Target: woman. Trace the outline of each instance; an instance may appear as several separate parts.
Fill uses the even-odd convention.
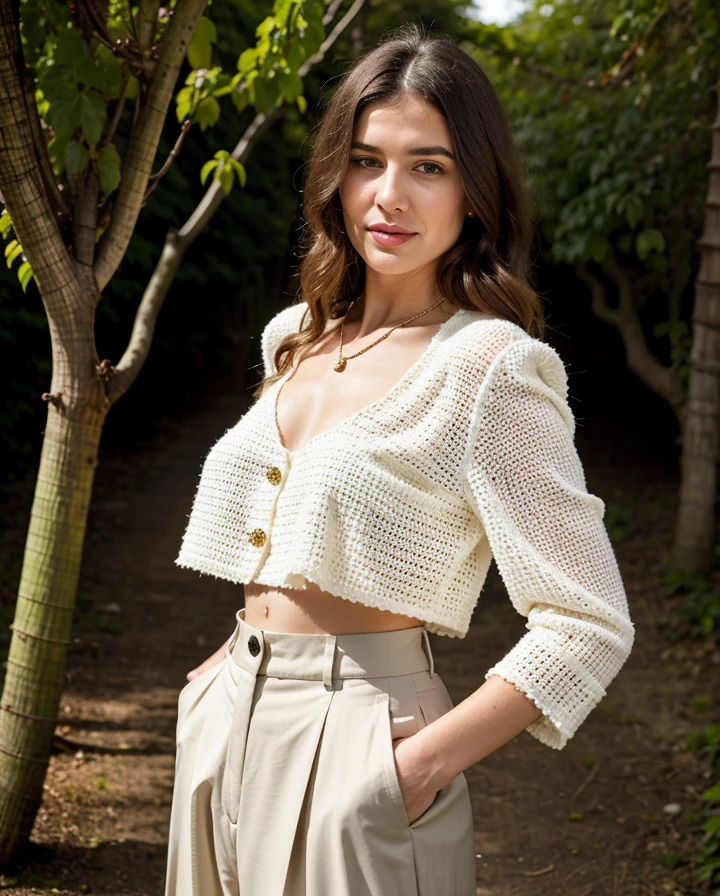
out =
[[[423,36],[414,25],[404,29],[356,62],[329,101],[313,147],[304,189],[308,247],[301,266],[301,300],[275,315],[261,335],[265,378],[252,408],[212,447],[204,466],[177,564],[244,584],[245,602],[230,640],[192,674],[179,696],[176,777],[172,809],[166,894],[274,896],[468,896],[475,893],[475,842],[465,770],[525,730],[552,748],[564,747],[626,661],[635,637],[621,578],[603,522],[604,502],[589,493],[574,443],[565,369],[557,353],[542,341],[542,307],[527,278],[530,232],[513,142],[499,102],[481,68],[449,41]],[[433,663],[428,634],[464,637],[493,555],[515,608],[528,619],[527,632],[471,696],[455,707]]]

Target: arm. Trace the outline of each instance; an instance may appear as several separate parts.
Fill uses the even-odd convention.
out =
[[[455,774],[489,754],[524,730],[551,748],[562,749],[604,694],[630,653],[635,636],[620,572],[603,522],[604,502],[587,491],[584,472],[574,444],[574,420],[567,402],[567,376],[561,359],[550,346],[529,337],[509,344],[492,362],[476,401],[463,467],[466,498],[483,523],[490,547],[513,606],[527,619],[527,632],[506,656],[485,673],[486,682],[474,694],[401,745],[410,769],[412,752],[423,757],[424,775],[444,786]]]

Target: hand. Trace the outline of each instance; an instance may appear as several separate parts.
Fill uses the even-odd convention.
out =
[[[410,825],[431,806],[440,788],[430,775],[426,762],[416,748],[417,742],[413,744],[414,735],[393,739],[395,762],[402,795]]]
[[[187,673],[186,677],[188,681],[191,681],[210,668],[223,660],[225,655],[225,651],[230,639],[229,637],[226,642],[213,654],[204,661],[204,662],[194,669]]]

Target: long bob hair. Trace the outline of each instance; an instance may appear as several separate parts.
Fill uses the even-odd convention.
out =
[[[359,113],[371,103],[395,103],[412,94],[441,112],[446,120],[462,180],[474,217],[466,217],[458,240],[438,260],[437,283],[441,295],[458,308],[483,311],[514,322],[539,339],[546,333],[542,302],[530,282],[530,252],[533,235],[528,196],[521,170],[521,159],[499,99],[482,68],[448,38],[425,35],[416,23],[405,25],[353,63],[330,98],[319,125],[306,170],[303,206],[305,252],[300,261],[300,286],[297,301],[308,305],[301,330],[282,339],[272,359],[278,372],[265,377],[256,391],[262,392],[291,368],[296,351],[319,341],[325,333],[328,320],[344,315],[350,302],[363,294],[366,264],[354,248],[344,228],[339,189],[348,166],[354,126]]]

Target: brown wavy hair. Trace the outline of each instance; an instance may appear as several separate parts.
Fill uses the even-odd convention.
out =
[[[297,351],[322,339],[329,319],[344,315],[350,302],[363,294],[366,266],[345,232],[338,191],[348,166],[354,124],[361,111],[372,102],[398,102],[412,94],[436,108],[445,117],[464,188],[475,217],[466,217],[457,242],[438,259],[437,284],[441,295],[456,307],[482,311],[515,322],[533,337],[544,338],[545,324],[542,302],[530,282],[530,250],[533,236],[528,194],[522,175],[520,156],[500,101],[482,68],[448,38],[426,35],[415,23],[402,26],[376,47],[357,59],[346,73],[324,109],[307,166],[304,187],[303,218],[306,223],[297,302],[309,306],[300,331],[282,339],[272,358],[278,371],[262,380],[258,394],[290,369]]]

